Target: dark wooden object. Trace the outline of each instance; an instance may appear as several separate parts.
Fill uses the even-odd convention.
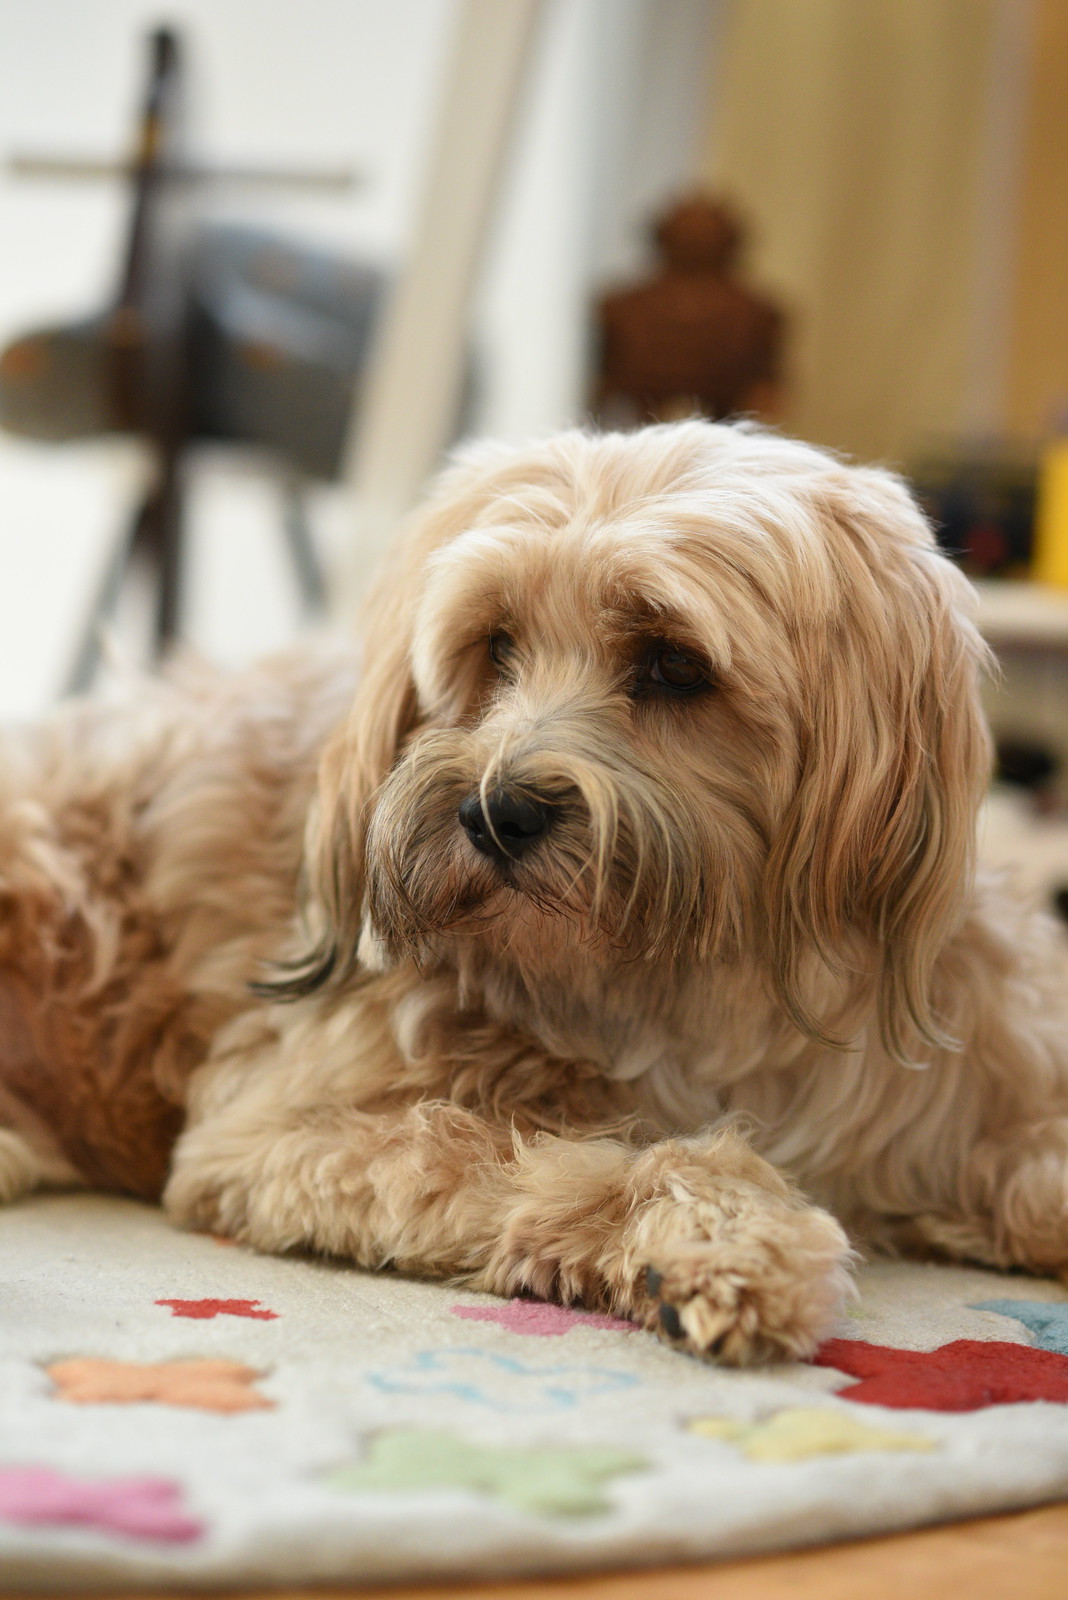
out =
[[[177,636],[180,605],[181,457],[190,433],[188,297],[185,280],[185,247],[189,231],[187,185],[174,181],[182,130],[181,52],[175,34],[160,28],[150,38],[150,72],[133,169],[134,196],[130,231],[117,301],[107,325],[105,343],[105,390],[113,426],[145,437],[154,453],[154,479],[125,536],[120,538],[107,567],[72,666],[68,688],[78,692],[90,684],[99,659],[101,628],[115,608],[129,568],[141,562],[156,579],[154,651],[162,656]]]
[[[598,343],[595,404],[601,422],[625,425],[698,413],[717,420],[737,413],[775,414],[785,322],[779,308],[736,281],[733,270],[742,237],[740,224],[727,207],[698,194],[678,202],[655,223],[654,236],[663,264],[650,280],[608,293],[597,306]]]

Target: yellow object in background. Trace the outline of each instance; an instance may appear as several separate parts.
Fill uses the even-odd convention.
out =
[[[1059,439],[1047,449],[1042,459],[1039,477],[1034,556],[1034,575],[1037,581],[1068,589],[1068,439]]]

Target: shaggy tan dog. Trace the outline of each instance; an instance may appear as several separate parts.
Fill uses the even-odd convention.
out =
[[[849,1286],[846,1232],[1044,1272],[1068,1265],[1068,1014],[1051,927],[973,872],[973,841],[989,756],[976,690],[985,652],[971,620],[971,594],[896,479],[756,430],[690,422],[622,436],[568,433],[529,449],[475,449],[447,473],[408,533],[373,605],[361,678],[347,660],[283,660],[239,680],[173,678],[121,708],[81,705],[7,743],[0,834],[2,880],[0,1182],[7,1197],[40,1182],[81,1181],[155,1196],[176,1220],[278,1251],[301,1247],[422,1273],[460,1275],[476,1289],[557,1297],[637,1317],[688,1348],[734,1361],[811,1352]]]

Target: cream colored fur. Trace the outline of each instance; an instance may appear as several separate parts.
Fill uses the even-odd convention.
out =
[[[481,446],[460,458],[407,531],[374,599],[356,692],[350,662],[279,661],[236,683],[173,680],[123,710],[76,709],[12,749],[0,833],[8,930],[0,986],[3,1079],[26,1114],[8,1119],[31,1144],[54,1104],[59,1154],[90,1180],[152,1193],[184,1107],[164,1202],[178,1222],[226,1232],[268,1251],[302,1248],[617,1310],[693,1350],[736,1361],[812,1352],[846,1291],[854,1235],[1049,1272],[1068,1266],[1068,1001],[1055,928],[973,868],[976,817],[989,762],[976,682],[985,660],[967,582],[940,553],[899,481],[755,429],[689,422],[624,436],[569,433],[523,450]],[[459,802],[502,789],[552,803],[552,826],[520,859],[491,860],[459,824]],[[698,664],[708,681],[683,694],[656,677],[664,650]]]

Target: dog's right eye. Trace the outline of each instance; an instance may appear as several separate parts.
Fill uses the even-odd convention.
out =
[[[501,670],[507,670],[512,664],[515,647],[513,638],[507,632],[497,632],[490,635],[488,641],[488,653],[493,663]]]
[[[693,652],[678,646],[665,639],[651,640],[637,663],[632,681],[631,693],[635,698],[653,694],[661,697],[682,698],[696,695],[710,688],[713,681],[711,670],[706,662]]]

